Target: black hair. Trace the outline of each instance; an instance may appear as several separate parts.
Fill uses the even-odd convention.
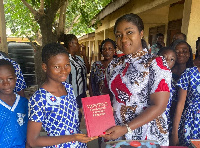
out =
[[[69,48],[69,44],[72,40],[78,38],[73,34],[62,34],[59,39],[59,41],[64,42],[64,48],[65,46],[68,50]]]
[[[156,36],[157,38],[161,36],[163,37],[165,36],[161,33],[160,33],[156,34]]]
[[[43,47],[42,52],[42,62],[46,64],[47,64],[47,63],[50,58],[50,57],[55,56],[59,54],[63,54],[63,53],[69,56],[69,54],[65,48],[64,47],[64,46],[58,43],[51,43],[47,44]]]
[[[157,48],[159,48],[159,49],[163,48],[162,44],[158,43],[155,44],[157,44]]]
[[[137,27],[139,31],[140,32],[144,30],[144,25],[142,20],[137,14],[129,13],[131,14],[126,14],[117,19],[114,26],[114,34],[116,31],[116,29],[119,23],[123,21],[130,22],[136,26],[137,26]],[[141,39],[142,46],[143,48],[147,48],[148,50],[148,47],[146,41],[143,39]]]
[[[185,41],[187,40],[187,36],[183,33],[181,32],[176,33],[174,36],[177,35],[182,35]]]
[[[0,59],[0,66],[6,66],[11,68],[14,73],[15,73],[15,70],[11,62],[7,60],[3,59]]]
[[[197,49],[200,42],[200,37],[198,37],[198,39],[196,41],[196,49]]]
[[[187,62],[186,63],[186,68],[194,67],[193,66],[193,55],[191,46],[186,42],[187,41],[177,39],[177,40],[174,41],[172,46],[171,46],[175,51],[176,46],[182,43],[188,44],[187,45],[189,48],[190,56]]]
[[[196,52],[195,57],[196,59],[199,55],[199,53],[198,49],[197,49],[200,43],[200,38],[199,36],[196,42]]]
[[[112,44],[115,50],[116,48],[116,42],[111,39],[108,38],[106,39],[101,42],[100,49],[100,53],[102,54],[103,45],[107,42],[113,43]]]
[[[167,51],[171,51],[175,53],[176,56],[176,52],[175,49],[174,49],[171,47],[163,47],[158,51],[157,55],[160,56],[165,52]]]

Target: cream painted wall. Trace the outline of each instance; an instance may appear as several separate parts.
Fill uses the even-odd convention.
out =
[[[164,41],[166,44],[167,36],[167,31],[168,19],[169,9],[169,5],[168,5],[166,6],[165,6],[155,9],[144,12],[139,14],[139,15],[142,19],[144,24],[144,38],[147,43],[148,43],[149,29],[149,28],[157,26],[165,25],[166,26],[165,28],[165,32],[164,37],[165,37]]]
[[[171,7],[169,7],[169,21],[177,20],[178,19],[182,19],[183,18],[183,14],[184,4],[176,4],[175,6]]]
[[[168,0],[153,0],[155,1],[149,0],[142,0],[144,1],[138,0],[133,0],[135,1],[131,1],[116,11],[111,14],[110,14],[103,19],[102,18],[101,23],[95,31],[95,33],[97,33],[103,31],[104,31],[103,37],[106,37],[107,35],[107,31],[104,30],[106,30],[114,27],[115,21],[121,16],[127,13],[135,13],[139,15],[143,20],[145,29],[144,30],[144,37],[147,42],[148,42],[148,40],[149,28],[152,27],[156,26],[165,25],[167,26],[168,22],[169,6],[170,3],[173,2],[177,2],[178,0]],[[167,30],[165,36],[165,40],[166,42],[167,34]],[[110,39],[115,39],[114,34],[113,32],[113,38]],[[97,47],[95,43],[95,48]]]
[[[196,51],[196,41],[198,37],[200,37],[200,5],[200,0],[185,0],[185,4],[184,9],[185,7],[184,13],[182,29],[182,31],[186,32],[187,37],[187,41],[191,46],[194,54]]]
[[[182,19],[182,26],[181,31],[187,35],[188,41],[191,46],[192,44],[193,52],[195,51],[195,42],[198,36],[200,36],[200,27],[199,23],[200,19],[197,14],[200,14],[200,9],[198,10],[200,6],[200,0],[185,0],[185,4],[177,4],[171,7],[169,6],[172,4],[181,0],[153,0],[155,1],[149,0],[132,0],[119,9],[108,15],[103,19],[102,18],[101,23],[95,31],[95,54],[97,54],[99,41],[104,39],[108,37],[112,39],[115,39],[114,34],[112,34],[112,29],[114,26],[116,19],[125,14],[130,13],[135,13],[139,15],[143,20],[145,29],[144,30],[144,39],[148,42],[149,28],[162,25],[165,25],[165,41],[166,43],[167,36],[168,22],[173,20]]]
[[[3,0],[0,0],[0,51],[2,51],[8,53],[8,49],[6,35],[6,31],[5,20],[4,9]]]

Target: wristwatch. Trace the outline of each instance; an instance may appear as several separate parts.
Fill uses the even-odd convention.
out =
[[[133,132],[132,131],[128,124],[125,124],[126,127],[129,134]]]

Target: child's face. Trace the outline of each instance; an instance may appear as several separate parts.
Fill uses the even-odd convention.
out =
[[[165,59],[170,69],[173,67],[176,61],[176,55],[173,51],[169,50],[168,50],[164,52],[163,51],[162,55]]]
[[[46,73],[48,80],[50,80],[58,82],[62,82],[66,81],[67,78],[71,70],[70,62],[69,58],[67,54],[61,53],[63,54],[59,54],[55,56],[50,57],[50,58],[47,63],[48,64],[43,63],[42,67],[43,69]]]
[[[6,65],[2,66],[0,66],[0,94],[7,95],[12,94],[16,84],[16,76],[13,70],[10,66]]]

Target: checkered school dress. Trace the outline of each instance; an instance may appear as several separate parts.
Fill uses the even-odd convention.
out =
[[[53,95],[49,92],[42,88],[35,92],[33,96],[30,98],[29,103],[29,120],[37,122],[42,122],[42,126],[45,131],[47,132],[48,136],[72,135],[74,134],[81,133],[79,129],[78,111],[76,99],[71,85],[67,83],[63,83],[65,87],[67,92],[66,96],[57,97]],[[65,148],[87,148],[86,144],[77,141],[73,141],[71,142],[65,143],[52,146],[47,146],[47,148],[52,148],[56,147]]]
[[[199,73],[197,66],[191,68],[187,68],[183,74],[182,74],[180,79],[176,85],[185,90],[187,90],[187,95],[185,103],[185,106],[182,114],[181,121],[179,127],[180,127],[179,132],[179,144],[182,145],[188,146],[191,144],[190,139],[200,139],[200,71]]]

